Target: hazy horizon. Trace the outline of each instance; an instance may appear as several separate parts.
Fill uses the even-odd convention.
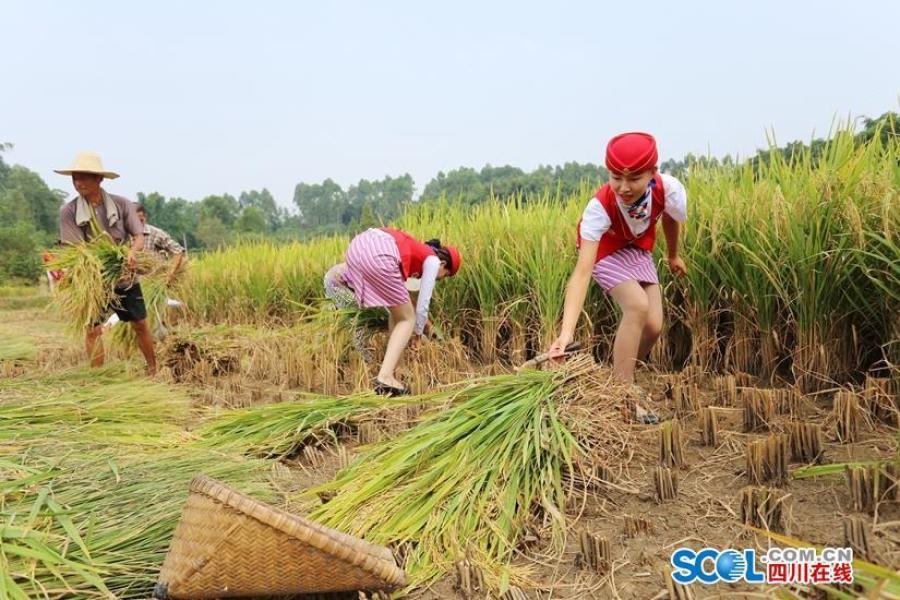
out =
[[[153,192],[196,200],[208,195],[268,188],[282,206],[292,206],[293,187],[299,182],[316,183],[330,177],[345,188],[361,180],[412,174],[418,194],[439,171],[507,164],[529,171],[541,164],[601,163],[605,141],[620,130],[652,131],[660,141],[661,159],[682,158],[686,153],[747,156],[766,145],[766,131],[773,128],[780,143],[825,135],[836,118],[875,116],[898,108],[900,37],[881,33],[873,24],[900,21],[900,3],[858,1],[851,10],[836,2],[778,3],[768,0],[750,5],[645,2],[646,11],[582,2],[461,3],[433,6],[410,2],[305,4],[221,2],[213,8],[167,2],[134,6],[95,0],[75,5],[44,1],[5,3],[2,28],[11,76],[0,99],[0,141],[15,144],[3,159],[36,170],[50,186],[71,193],[71,182],[51,171],[67,165],[79,150],[96,150],[122,177],[106,185],[126,197]]]

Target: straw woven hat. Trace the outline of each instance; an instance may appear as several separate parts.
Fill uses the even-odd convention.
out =
[[[107,179],[114,179],[120,177],[117,173],[110,171],[104,169],[100,155],[94,152],[80,152],[75,158],[72,164],[68,167],[61,169],[54,170],[57,174],[68,175],[75,173],[92,173],[101,175]]]

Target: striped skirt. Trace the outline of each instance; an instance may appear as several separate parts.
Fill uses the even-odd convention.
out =
[[[346,269],[343,275],[344,282],[354,291],[359,307],[386,307],[402,305],[411,302],[401,270],[399,250],[393,236],[378,229],[369,229],[353,238],[346,253]]]
[[[655,284],[659,283],[658,275],[650,252],[645,250],[629,246],[615,252],[596,263],[593,272],[593,278],[606,293],[621,283],[628,281],[636,281],[640,283]]]

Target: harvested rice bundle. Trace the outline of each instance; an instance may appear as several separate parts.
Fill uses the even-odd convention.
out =
[[[2,598],[107,598],[140,599],[149,598],[188,494],[189,483],[198,472],[227,481],[242,491],[266,501],[275,500],[274,488],[265,481],[273,476],[270,461],[253,460],[202,448],[147,449],[125,448],[115,457],[107,452],[74,452],[55,460],[23,455],[11,460],[0,457],[0,480],[5,481],[0,493],[0,544],[3,548],[0,579],[6,590]]]
[[[453,407],[439,412],[404,434],[376,445],[340,473],[334,481],[303,493],[309,498],[323,492],[334,497],[312,511],[311,518],[379,544],[408,544],[405,568],[412,586],[424,585],[453,570],[455,562],[465,557],[476,566],[490,589],[497,591],[511,583],[527,583],[528,571],[510,566],[525,527],[547,531],[557,552],[562,551],[566,521],[562,511],[567,499],[566,481],[586,447],[600,450],[601,440],[616,439],[605,432],[613,420],[602,418],[587,423],[580,417],[607,413],[618,419],[615,409],[608,406],[592,411],[584,408],[589,403],[597,404],[597,390],[585,387],[583,376],[599,369],[582,360],[561,371],[533,371],[478,379],[447,395]]]
[[[174,295],[174,290],[178,288],[186,271],[186,264],[182,262],[177,263],[176,269],[172,272],[164,261],[160,261],[147,276],[142,277],[141,286],[147,313],[147,319],[150,330],[157,339],[163,339],[168,333],[171,322],[168,309],[168,302]],[[124,352],[130,352],[137,347],[136,335],[131,327],[125,327],[120,325],[112,328],[109,339],[112,346]]]
[[[367,394],[353,397],[340,397],[301,395],[296,402],[288,402],[231,410],[208,422],[199,431],[202,445],[217,448],[226,448],[264,457],[279,458],[295,453],[306,445],[334,439],[342,429],[349,430],[354,422],[390,408],[402,407],[420,404],[427,400],[421,396],[392,398]]]
[[[124,265],[129,251],[127,247],[115,244],[107,234],[95,236],[91,241],[67,245],[60,249],[53,260],[48,263],[48,269],[65,271],[65,275],[59,282],[54,299],[61,312],[68,317],[70,328],[79,335],[90,325],[100,323],[107,315],[108,307],[115,301],[116,295],[114,289],[121,282],[127,284],[133,276]],[[150,253],[138,253],[135,273],[149,273],[158,268],[159,259]]]

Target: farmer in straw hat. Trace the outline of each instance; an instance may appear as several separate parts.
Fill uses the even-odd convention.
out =
[[[641,405],[649,395],[634,384],[634,371],[638,360],[645,358],[660,335],[663,319],[662,298],[658,277],[651,253],[655,242],[657,221],[662,220],[667,249],[666,259],[669,269],[678,276],[686,274],[686,267],[678,252],[679,224],[687,219],[687,198],[684,186],[674,177],[658,173],[658,153],[655,139],[647,133],[633,132],[614,136],[607,146],[606,163],[611,178],[587,204],[577,228],[579,253],[576,266],[566,289],[563,319],[560,335],[547,354],[560,357],[573,338],[591,277],[618,303],[622,313],[613,348],[613,372],[617,379],[632,386],[629,396],[637,422],[654,423],[658,418]]]
[[[72,176],[73,186],[79,195],[62,205],[60,212],[60,242],[70,244],[87,241],[94,237],[94,227],[104,230],[117,244],[131,244],[126,263],[127,269],[134,271],[137,253],[144,248],[143,225],[138,217],[134,204],[125,198],[107,193],[101,186],[102,180],[118,178],[119,174],[105,169],[98,154],[90,152],[82,152],[76,156],[71,166],[54,172]],[[156,362],[153,339],[146,321],[146,309],[140,285],[136,279],[130,277],[127,282],[122,282],[116,287],[117,301],[109,309],[115,312],[122,321],[130,322],[147,365],[148,373],[156,373]],[[93,367],[102,366],[104,359],[104,351],[101,339],[102,323],[91,324],[86,333],[85,346]]]

